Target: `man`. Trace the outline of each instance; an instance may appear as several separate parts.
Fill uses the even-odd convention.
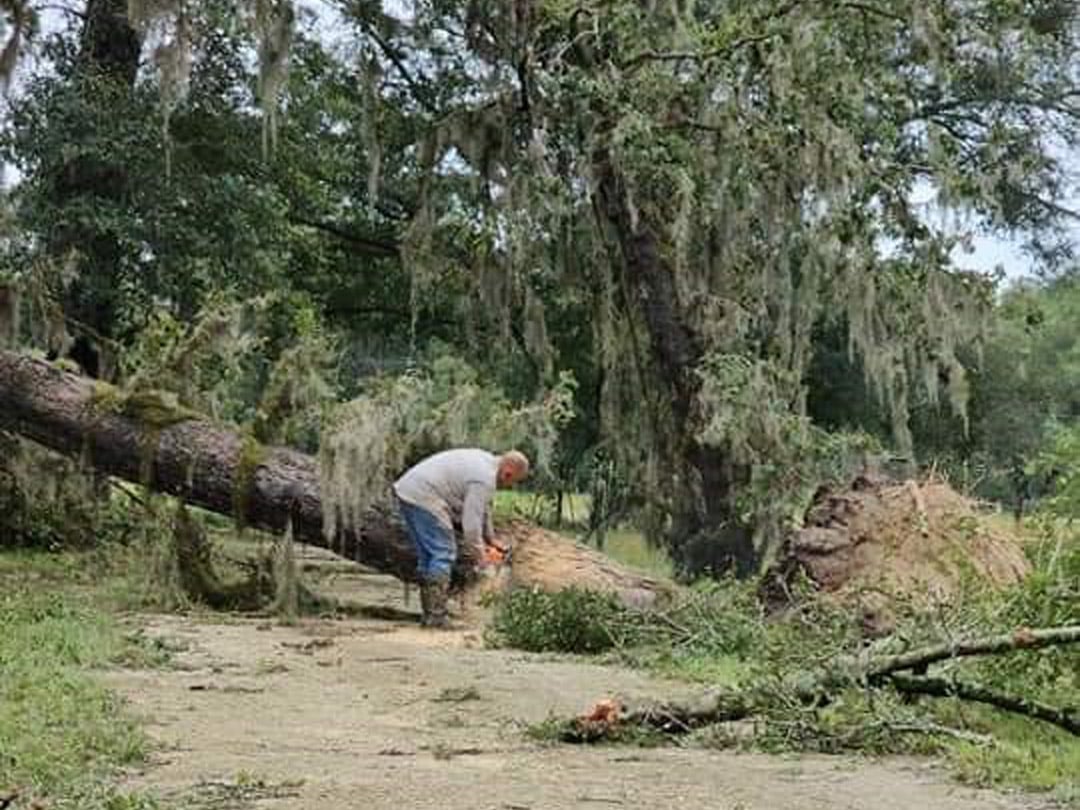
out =
[[[427,458],[410,469],[397,480],[393,487],[409,534],[416,548],[421,589],[422,625],[429,627],[446,627],[448,623],[448,598],[451,572],[457,555],[454,526],[460,524],[465,542],[474,548],[481,568],[489,564],[486,544],[495,545],[491,516],[491,502],[496,489],[509,487],[524,479],[529,473],[529,460],[517,450],[495,455],[483,450],[462,448],[443,451]]]

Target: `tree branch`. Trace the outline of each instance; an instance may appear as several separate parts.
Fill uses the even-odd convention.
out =
[[[995,636],[952,644],[944,644],[912,651],[872,661],[864,672],[870,682],[878,681],[894,673],[912,669],[955,658],[1000,653],[1023,649],[1037,649],[1048,646],[1080,643],[1080,624],[1055,628],[1037,629],[1021,628],[1011,634]]]
[[[903,24],[908,22],[903,16],[865,2],[857,2],[853,0],[839,4],[841,8],[856,10],[869,15],[877,16]]]
[[[392,64],[403,80],[413,93],[414,98],[425,110],[434,115],[438,114],[438,110],[426,96],[426,90],[411,72],[399,53],[370,25],[365,25],[366,32],[379,47],[383,54]],[[429,80],[424,76],[424,83],[429,85]]]
[[[776,36],[776,32],[750,36],[735,41],[724,47],[706,51],[658,51],[650,49],[644,51],[619,64],[620,68],[625,70],[634,68],[645,62],[660,62],[688,60],[702,62],[729,56],[744,47],[766,41]]]
[[[858,683],[860,672],[872,688],[890,684],[899,691],[943,697],[956,697],[986,704],[1052,723],[1080,737],[1080,716],[1072,709],[1061,709],[1026,698],[1002,694],[980,686],[954,683],[944,679],[901,675],[901,671],[956,657],[998,653],[1080,642],[1080,625],[1034,630],[1023,628],[1010,635],[993,636],[952,645],[939,645],[871,661],[868,665],[854,657],[846,657],[835,667],[823,672],[799,673],[785,679],[782,691],[803,706],[819,706],[830,702],[834,694]],[[765,712],[774,698],[770,692],[751,685],[744,689],[715,694],[696,704],[657,704],[629,711],[613,701],[601,701],[588,714],[565,721],[559,728],[560,739],[569,742],[589,742],[617,737],[626,727],[649,728],[668,734],[679,735],[704,726],[748,718]],[[918,725],[909,727],[888,726],[896,731],[963,734],[943,727]]]
[[[1080,716],[1067,708],[1058,708],[1020,696],[1009,695],[975,684],[969,684],[938,678],[915,677],[898,674],[888,676],[889,683],[900,692],[938,697],[954,697],[990,705],[1014,713],[1048,722],[1057,726],[1076,736],[1080,736]]]
[[[354,246],[359,252],[376,257],[397,257],[400,252],[400,245],[395,241],[391,241],[374,238],[354,233],[337,224],[311,219],[298,215],[291,215],[290,220],[294,224],[319,230],[332,235]]]
[[[742,37],[722,47],[706,51],[676,51],[664,52],[648,49],[617,65],[622,69],[629,69],[649,61],[674,61],[689,60],[702,62],[728,56],[745,47],[772,39],[780,33],[775,31]],[[763,25],[786,16],[800,6],[804,0],[793,0],[753,22],[753,26]]]
[[[1024,195],[1029,201],[1043,208],[1050,213],[1054,215],[1069,219],[1075,222],[1080,221],[1080,212],[1054,202],[1035,195]]]
[[[756,707],[751,697],[745,693],[723,692],[695,705],[671,703],[646,705],[627,712],[617,701],[601,701],[587,714],[570,719],[561,725],[558,732],[560,741],[572,743],[587,743],[617,737],[620,731],[628,728],[651,729],[665,734],[682,735],[696,729],[719,723],[746,719],[755,713]]]

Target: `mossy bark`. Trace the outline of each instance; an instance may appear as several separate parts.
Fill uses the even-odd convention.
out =
[[[256,446],[250,438],[184,411],[163,419],[157,411],[147,420],[139,409],[102,407],[101,384],[64,371],[44,361],[11,352],[0,352],[0,426],[59,452],[84,459],[98,470],[183,499],[186,503],[231,516],[240,504],[243,522],[252,528],[283,534],[291,517],[297,541],[330,548],[343,556],[408,581],[415,580],[415,553],[394,512],[380,508],[372,509],[358,530],[343,530],[333,537],[324,536],[318,463],[315,458],[283,447]]]

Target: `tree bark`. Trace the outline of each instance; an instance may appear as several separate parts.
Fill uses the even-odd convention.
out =
[[[627,277],[648,330],[654,363],[670,394],[674,428],[682,464],[691,477],[676,503],[681,503],[672,531],[675,561],[689,573],[718,575],[731,571],[742,578],[756,573],[757,561],[752,529],[741,521],[733,504],[737,488],[749,482],[749,468],[735,464],[722,449],[702,444],[694,434],[700,418],[696,401],[700,386],[696,371],[704,356],[700,338],[690,326],[678,298],[674,269],[664,256],[657,230],[643,215],[635,217],[629,206],[625,183],[605,147],[598,147],[591,156],[597,183],[595,206],[598,217],[609,225],[618,245]]]
[[[415,581],[416,554],[393,509],[372,508],[357,530],[344,529],[335,537],[325,536],[318,464],[316,458],[287,448],[264,446],[190,412],[158,412],[140,417],[138,409],[116,403],[118,391],[110,386],[62,370],[47,362],[9,351],[0,351],[0,430],[13,432],[58,452],[81,459],[98,470],[177,497],[190,504],[238,518],[254,528],[281,534],[291,522],[295,540],[328,548],[342,556],[407,581]],[[509,579],[499,583],[555,590],[572,585],[613,592],[629,605],[644,608],[670,592],[670,584],[624,570],[617,563],[567,538],[518,522],[496,527],[500,537],[510,541],[514,550]],[[459,587],[473,580],[473,551],[461,545],[454,581]]]
[[[0,427],[66,455],[81,458],[96,469],[182,499],[188,503],[226,515],[236,515],[251,527],[281,534],[291,519],[296,540],[329,548],[343,556],[408,581],[415,580],[415,552],[393,514],[373,509],[360,532],[342,531],[337,538],[324,536],[317,459],[283,447],[257,447],[230,430],[193,416],[161,427],[146,423],[135,414],[110,412],[104,386],[36,359],[10,352],[0,352]]]
[[[1021,628],[1012,633],[918,649],[874,660],[866,671],[866,678],[875,681],[898,672],[920,669],[938,662],[963,657],[997,654],[1025,649],[1037,649],[1045,647],[1080,643],[1080,625],[1040,629]]]

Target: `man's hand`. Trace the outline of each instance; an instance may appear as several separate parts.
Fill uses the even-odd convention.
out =
[[[507,554],[506,550],[502,547],[492,542],[485,543],[482,555],[482,567],[501,564],[505,561]]]

